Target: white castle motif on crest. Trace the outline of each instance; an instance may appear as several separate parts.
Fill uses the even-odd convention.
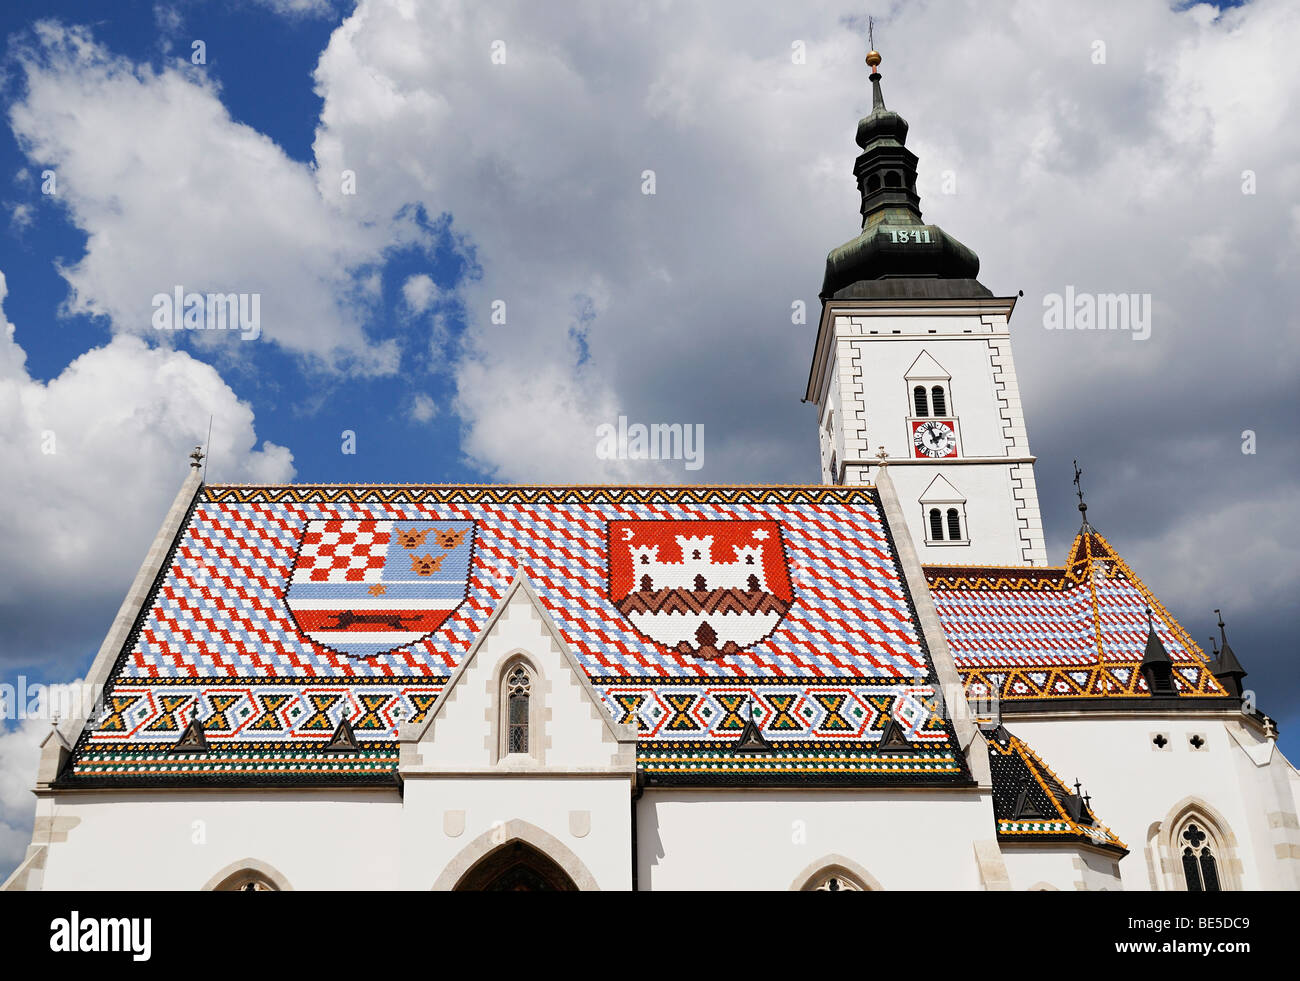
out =
[[[679,535],[675,538],[682,552],[682,562],[660,562],[658,558],[659,545],[634,545],[630,547],[634,566],[634,589],[698,589],[697,577],[703,577],[705,589],[754,589],[751,577],[757,580],[757,589],[766,590],[761,545],[739,545],[735,546],[736,558],[733,562],[715,561],[711,556],[713,536],[692,537]]]

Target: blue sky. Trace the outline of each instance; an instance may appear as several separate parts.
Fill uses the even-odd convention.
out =
[[[318,0],[93,4],[52,1],[0,9],[0,265],[13,344],[0,350],[5,558],[0,561],[0,672],[60,682],[85,671],[185,471],[185,453],[213,427],[210,481],[817,481],[818,445],[812,409],[801,405],[825,252],[857,232],[853,126],[871,103],[861,63],[861,5],[824,0],[752,14],[745,5],[567,5],[561,13],[508,3],[347,4]],[[1059,562],[1077,527],[1071,461],[1083,462],[1092,521],[1204,645],[1219,607],[1263,709],[1282,719],[1284,750],[1300,756],[1300,689],[1293,664],[1300,565],[1278,522],[1294,505],[1298,354],[1293,271],[1300,256],[1294,54],[1300,18],[1285,0],[1220,5],[1012,3],[993,11],[973,2],[882,5],[876,29],[887,102],[910,120],[923,212],[981,255],[981,278],[998,296],[1025,290],[1011,327],[1052,562]],[[265,329],[258,340],[153,332],[149,297],[178,283],[191,290],[261,291]],[[1150,342],[1042,331],[1041,297],[1066,288],[1152,293],[1156,320]],[[596,459],[594,432],[619,417],[705,426],[705,467]],[[793,300],[814,310],[812,326],[789,323]],[[791,64],[791,38],[807,44],[807,64]],[[41,194],[41,171],[53,168],[59,193]],[[35,450],[47,430],[59,439],[56,456]],[[656,171],[657,195],[640,193],[644,170]],[[1240,452],[1246,429],[1257,433],[1258,453]],[[1258,193],[1242,195],[1243,171],[1257,175]],[[490,322],[494,302],[510,309],[505,326]],[[341,193],[343,171],[355,173],[357,194]],[[356,454],[342,453],[343,431],[356,433]],[[191,63],[194,40],[204,41],[206,64]]]
[[[444,406],[450,398],[451,376],[431,369],[426,352],[403,350],[407,371],[397,378],[352,379],[345,390],[324,398],[321,388],[329,382],[274,346],[253,344],[223,376],[238,397],[256,406],[258,436],[292,448],[298,479],[308,481],[448,481],[482,479],[458,454],[456,426],[428,426],[412,420],[403,411],[418,393]],[[253,2],[231,6],[215,3],[177,4],[181,19],[174,23],[155,12],[157,4],[134,2],[99,6],[88,20],[85,3],[40,3],[40,17],[90,26],[95,39],[113,53],[156,69],[192,58],[194,38],[206,43],[206,65],[193,68],[219,87],[221,100],[232,120],[270,136],[290,159],[311,165],[314,130],[322,104],[310,77],[318,56],[343,14],[283,16]],[[110,333],[105,318],[60,313],[70,289],[57,270],[83,253],[87,235],[69,219],[58,198],[40,194],[40,162],[27,157],[10,127],[0,132],[4,174],[28,174],[3,190],[5,204],[28,203],[40,218],[19,229],[11,223],[5,234],[6,309],[33,378],[49,382],[78,355],[105,342]],[[448,247],[449,214],[429,216],[421,210],[418,220],[430,233],[424,246],[394,247],[383,255],[384,293],[366,308],[365,330],[372,339],[404,339],[400,288],[407,277],[422,273],[450,292],[471,269],[472,256],[456,255]],[[30,42],[33,14],[19,5],[0,13],[0,26],[11,47]],[[343,430],[358,433],[357,454],[339,453]],[[5,76],[9,99],[22,84],[11,62]],[[460,317],[454,301],[445,305],[451,333],[458,332]],[[208,418],[193,419],[195,440],[206,441]],[[212,460],[212,480],[220,479],[221,459]],[[196,355],[216,362],[208,351]]]

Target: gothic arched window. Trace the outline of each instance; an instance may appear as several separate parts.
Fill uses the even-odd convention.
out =
[[[1179,837],[1179,843],[1182,847],[1182,864],[1187,890],[1193,892],[1209,892],[1221,890],[1218,874],[1218,870],[1210,837],[1202,827],[1193,821],[1188,823]]]
[[[949,540],[959,540],[962,539],[959,511],[955,508],[948,508],[946,513],[948,536]]]
[[[943,541],[943,525],[941,511],[937,508],[931,508],[929,512],[929,519],[931,535],[932,540],[939,541]]]
[[[931,390],[931,403],[933,410],[935,416],[946,416],[947,412],[945,392],[943,387],[939,385],[934,385]]]
[[[527,754],[529,750],[529,703],[531,688],[531,680],[528,672],[523,665],[517,665],[509,671],[506,682],[507,724],[507,754]]]
[[[915,417],[924,417],[929,416],[926,388],[922,385],[918,385],[913,389]]]

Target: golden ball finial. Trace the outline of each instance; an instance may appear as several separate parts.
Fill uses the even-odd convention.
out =
[[[881,55],[874,49],[867,53],[865,60],[868,66],[870,66],[874,72],[882,60]]]

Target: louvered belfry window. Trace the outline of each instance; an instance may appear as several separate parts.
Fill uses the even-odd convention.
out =
[[[948,537],[951,540],[961,540],[961,536],[960,518],[958,510],[954,508],[948,508],[946,514],[947,519]]]
[[[932,387],[931,392],[931,404],[935,416],[946,416],[947,412],[945,392],[942,386],[937,385]]]
[[[929,512],[929,518],[931,535],[931,539],[935,541],[943,541],[943,527],[941,511],[937,508],[931,508]]]
[[[914,389],[914,408],[916,417],[925,417],[929,415],[926,390],[923,385],[917,385]]]
[[[528,754],[529,724],[529,702],[531,683],[528,671],[520,664],[511,670],[507,679],[507,700],[508,720],[507,751],[511,754]]]

